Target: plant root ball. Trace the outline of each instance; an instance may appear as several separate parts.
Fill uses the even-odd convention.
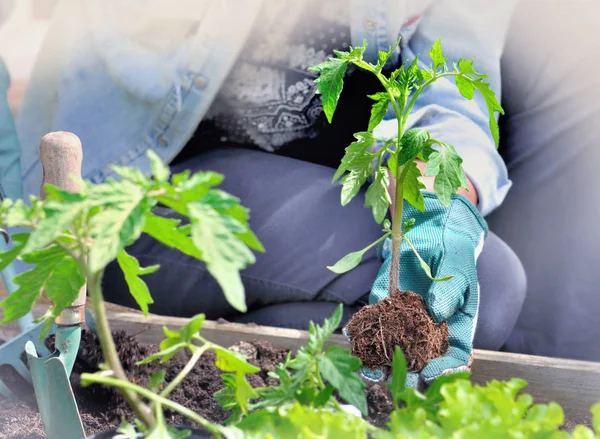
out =
[[[352,317],[347,326],[351,338],[352,354],[362,360],[364,366],[373,369],[391,367],[395,346],[400,346],[406,358],[408,370],[412,372],[419,372],[433,359],[444,355],[447,351],[449,346],[448,337],[448,324],[444,322],[438,324],[433,321],[428,312],[424,299],[420,296],[410,291],[404,292],[397,290],[393,295],[374,305],[365,306]]]

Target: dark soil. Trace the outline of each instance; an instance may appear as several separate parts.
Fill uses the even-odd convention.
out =
[[[90,434],[119,426],[122,417],[131,418],[132,412],[120,394],[114,389],[101,386],[81,387],[79,383],[81,373],[97,371],[102,358],[98,338],[92,333],[84,330],[76,364],[71,377],[71,381],[86,433]],[[221,423],[228,417],[228,413],[221,409],[213,397],[214,393],[222,388],[221,372],[214,364],[214,354],[206,353],[180,386],[171,394],[170,398],[214,422]],[[42,422],[36,408],[35,400],[31,386],[21,381],[11,370],[0,371],[0,375],[6,382],[10,381],[11,390],[18,392],[24,401],[17,403],[0,399],[0,439],[45,439]],[[136,366],[136,362],[143,359],[157,351],[157,347],[141,345],[133,337],[117,331],[114,336],[119,356],[127,375],[132,382],[145,386],[150,376],[160,369],[166,368],[166,382],[172,380],[186,363],[186,355],[182,353],[164,366],[156,362],[146,365]],[[241,342],[230,348],[245,355],[249,362],[261,368],[261,372],[247,377],[253,387],[278,384],[276,380],[267,375],[274,370],[275,365],[285,360],[288,351],[274,348],[269,342],[255,341],[251,342]],[[392,409],[391,399],[385,386],[373,386],[366,390],[371,421],[380,425]],[[165,414],[170,424],[191,425],[188,421],[175,413],[168,411]]]
[[[445,354],[449,348],[448,337],[448,327],[446,322],[436,324],[430,316],[423,298],[415,293],[398,291],[391,296],[381,301],[375,305],[365,306],[353,316],[347,325],[347,329],[351,335],[352,354],[361,359],[364,365],[370,368],[386,368],[391,366],[395,346],[399,346],[404,351],[409,371],[416,372],[421,371],[429,361]]]

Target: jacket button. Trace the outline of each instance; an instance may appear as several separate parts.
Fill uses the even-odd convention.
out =
[[[169,145],[169,141],[165,136],[161,136],[158,140],[160,145],[164,147],[167,147]]]
[[[205,89],[207,85],[207,81],[203,76],[199,76],[195,78],[194,81],[195,86],[199,89]]]

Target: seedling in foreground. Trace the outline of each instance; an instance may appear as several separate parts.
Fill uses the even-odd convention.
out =
[[[384,235],[378,240],[362,250],[348,254],[329,269],[337,273],[344,273],[356,267],[366,252],[388,237],[392,238],[392,262],[390,268],[389,295],[398,290],[400,251],[401,243],[404,239],[417,257],[423,270],[432,281],[445,281],[453,277],[435,278],[426,262],[419,255],[406,235],[414,225],[415,220],[411,218],[402,224],[403,204],[404,200],[420,211],[424,211],[424,199],[421,191],[425,186],[418,180],[422,175],[417,165],[418,160],[426,163],[425,176],[435,177],[434,188],[437,197],[444,206],[448,206],[452,197],[460,187],[467,189],[467,181],[462,165],[462,160],[453,146],[431,137],[429,132],[420,128],[405,129],[408,118],[421,93],[435,82],[443,78],[453,78],[461,95],[470,100],[474,98],[476,89],[486,101],[489,114],[489,127],[497,147],[499,139],[499,131],[495,113],[503,111],[489,83],[484,81],[487,75],[479,73],[473,68],[473,61],[462,59],[453,65],[453,70],[449,70],[442,48],[441,41],[437,40],[429,52],[432,63],[426,68],[420,68],[418,56],[410,63],[406,62],[386,76],[383,71],[385,65],[395,52],[400,41],[386,52],[380,50],[377,65],[363,61],[363,55],[367,46],[365,41],[361,47],[352,48],[348,51],[334,51],[335,57],[309,69],[321,73],[316,80],[327,119],[331,123],[343,86],[343,79],[348,65],[352,64],[373,74],[379,79],[385,91],[369,96],[374,101],[367,131],[355,133],[356,141],[349,145],[338,169],[333,178],[334,182],[340,179],[342,185],[341,200],[342,205],[348,204],[373,173],[373,180],[366,192],[365,207],[371,207],[375,221],[383,226]],[[381,139],[374,136],[373,131],[384,118],[391,105],[396,118],[398,135],[391,139]],[[396,190],[394,196],[394,211],[392,224],[385,218],[392,200],[388,191],[390,183],[390,173],[396,180]],[[376,142],[382,145],[376,154],[369,151]],[[386,164],[383,159],[389,155]]]

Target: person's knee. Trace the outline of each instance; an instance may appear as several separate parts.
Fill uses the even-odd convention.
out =
[[[490,234],[478,263],[478,267],[481,295],[478,322],[474,343],[475,347],[480,349],[497,350],[503,346],[515,326],[522,309],[525,300],[527,287],[526,273],[522,264],[518,257],[510,247],[494,234]]]

